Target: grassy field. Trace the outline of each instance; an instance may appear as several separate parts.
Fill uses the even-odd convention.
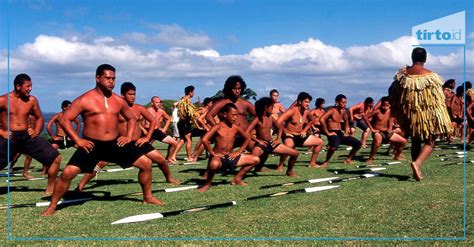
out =
[[[342,171],[334,176],[334,169],[356,170],[356,164],[363,164],[368,155],[369,149],[360,150],[353,165],[342,164],[344,157],[348,153],[343,145],[334,156],[329,169],[312,169],[307,167],[310,156],[301,154],[295,169],[301,178],[291,178],[275,171],[278,157],[270,157],[266,164],[273,171],[261,173],[249,173],[245,180],[250,186],[232,186],[227,183],[233,175],[215,175],[215,184],[206,194],[192,190],[173,193],[156,192],[156,196],[166,202],[165,206],[143,205],[140,196],[126,194],[141,191],[137,179],[137,170],[100,174],[98,179],[90,182],[82,196],[92,196],[93,200],[60,208],[54,216],[45,218],[38,216],[45,207],[10,208],[9,233],[7,228],[8,210],[1,210],[0,245],[85,245],[212,245],[316,245],[430,245],[474,246],[472,230],[472,165],[467,163],[467,240],[463,240],[464,236],[463,211],[465,206],[463,192],[463,164],[453,164],[462,159],[442,163],[436,154],[448,154],[461,150],[445,149],[435,151],[423,167],[426,177],[421,183],[411,179],[411,171],[408,160],[396,165],[386,166],[379,177],[339,183],[340,188],[316,193],[305,193],[248,201],[243,200],[252,196],[317,186],[327,185],[327,183],[313,184],[309,183],[261,190],[260,186],[325,177],[350,177],[356,175]],[[112,222],[131,215],[171,211],[237,200],[236,206],[186,214],[134,224],[111,225]],[[42,192],[46,184],[45,180],[33,181],[16,181],[10,183],[10,204],[32,203],[47,201]],[[171,166],[172,174],[186,185],[199,184],[199,173],[205,171],[206,161],[201,159],[201,164]],[[165,183],[162,173],[154,166],[153,190],[174,187]],[[8,196],[6,178],[2,177],[0,183],[1,190],[0,199],[2,204],[6,204]],[[381,147],[375,163],[390,161],[390,157],[382,154],[387,149]],[[63,157],[62,166],[68,161],[74,150],[70,149],[62,152]],[[40,177],[39,164],[34,160],[32,167],[32,175]],[[71,190],[75,188],[81,177],[77,177],[72,183]],[[165,152],[163,144],[157,144],[159,151]],[[409,159],[409,148],[403,153]],[[118,168],[114,164],[104,169]],[[326,154],[322,153],[318,160],[322,160]],[[468,161],[473,155],[468,151]],[[184,150],[178,157],[184,158]]]

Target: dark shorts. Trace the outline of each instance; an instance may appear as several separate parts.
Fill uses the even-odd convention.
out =
[[[369,128],[367,124],[365,123],[364,119],[359,119],[361,120],[356,120],[353,122],[351,122],[351,127],[353,128],[357,128],[357,127],[364,131],[365,131]]]
[[[382,143],[385,144],[390,142],[390,138],[392,137],[394,133],[391,131],[379,131],[381,132],[377,132],[382,136]],[[371,134],[374,136],[376,133]]]
[[[222,158],[220,158],[221,162],[221,169],[227,170],[231,170],[232,171],[236,169],[238,161],[239,161],[242,155],[237,156],[235,159],[231,160],[229,157],[229,155],[226,155]]]
[[[272,146],[270,141],[265,141],[266,145],[261,145],[260,143],[256,143],[255,146],[260,148],[265,154],[272,154],[275,149],[281,144],[279,142],[276,146]]]
[[[151,139],[160,141],[161,142],[168,136],[167,134],[158,129],[155,129],[152,134]]]
[[[287,138],[291,138],[293,140],[295,148],[296,147],[303,147],[304,142],[311,136],[309,135],[304,136],[306,137],[302,137],[301,135],[283,134],[283,140],[284,142]]]
[[[360,148],[362,145],[362,143],[357,139],[351,136],[344,136],[343,132],[339,130],[340,131],[335,131],[337,135],[333,136],[327,136],[330,148],[331,147],[339,147],[340,144],[351,146],[354,148]]]
[[[316,135],[319,136],[319,133],[320,135],[322,129],[321,125],[313,125],[309,130],[312,135]]]
[[[61,140],[52,140],[52,143],[58,145],[59,150],[60,149],[64,149],[72,147],[74,147],[75,143],[70,138],[65,136],[61,136]]]
[[[188,120],[180,119],[178,122],[178,127],[179,137],[182,139],[186,138],[185,137],[185,135],[190,134],[192,131],[192,125],[190,121]]]
[[[463,118],[455,117],[451,117],[451,122],[453,122],[459,125],[463,124],[464,120]]]
[[[45,140],[39,137],[32,138],[29,136],[27,131],[21,131],[17,132],[12,132],[12,136],[10,140],[10,161],[19,153],[26,154],[30,156],[42,164],[46,166],[50,166],[59,154],[57,150],[52,147],[52,145]],[[8,164],[7,155],[8,157],[8,140],[0,137],[0,170],[5,168]]]
[[[88,173],[92,172],[94,168],[99,161],[104,161],[118,164],[123,168],[127,168],[133,165],[136,160],[144,154],[140,147],[135,146],[134,142],[129,143],[123,147],[119,147],[117,144],[117,139],[109,141],[102,141],[84,138],[91,141],[95,144],[93,150],[88,153],[84,150],[80,148],[75,151],[68,163],[68,165],[72,165],[76,166],[80,168],[82,172]]]
[[[141,154],[145,155],[152,151],[157,150],[148,142],[147,142],[143,144],[139,147],[137,147],[137,148]],[[133,145],[135,145],[135,142],[133,142]],[[128,147],[127,145],[126,147]]]

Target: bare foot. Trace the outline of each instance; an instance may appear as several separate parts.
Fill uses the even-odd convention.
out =
[[[348,164],[352,164],[352,160],[351,159],[347,159],[343,161],[345,162],[343,163]]]
[[[203,186],[198,189],[199,192],[205,192],[210,189],[210,183],[208,186],[207,184]]]
[[[41,216],[50,216],[54,214],[56,210],[55,208],[48,207],[48,208],[44,210],[41,214]]]
[[[368,147],[364,142],[362,145],[362,149],[363,147],[364,149]]]
[[[279,172],[283,172],[283,165],[278,165],[277,170]]]
[[[368,164],[373,164],[373,159],[369,159],[365,162]]]
[[[199,177],[203,180],[206,180],[208,176],[207,177],[207,172],[206,172],[201,176]]]
[[[286,176],[297,178],[300,177],[295,173],[297,172],[291,171],[287,171],[286,174]]]
[[[234,185],[247,186],[248,184],[240,180],[233,180],[229,183],[232,185]]]
[[[405,158],[403,154],[402,155],[394,157],[393,160],[405,160]]]
[[[413,171],[413,176],[415,180],[420,181],[424,178],[421,172],[421,170],[419,166],[414,162],[412,162],[411,165],[411,167]]]
[[[254,171],[257,172],[270,172],[271,170],[267,168],[264,167],[262,168]]]
[[[310,163],[308,167],[311,168],[317,168],[318,167],[317,163]]]
[[[146,204],[164,205],[165,204],[164,202],[159,200],[152,196],[151,196],[147,198],[144,198],[143,203]]]
[[[34,177],[28,174],[23,174],[23,177],[27,179],[33,179]]]
[[[319,168],[327,168],[329,164],[329,162],[323,162],[322,164],[317,167]]]
[[[178,180],[172,177],[173,178],[168,179],[167,182],[174,185],[180,185],[181,183],[182,182]]]

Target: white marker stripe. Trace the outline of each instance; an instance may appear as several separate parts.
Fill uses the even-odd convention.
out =
[[[305,191],[309,193],[311,192],[315,192],[327,190],[337,188],[341,186],[339,185],[332,185],[328,186],[321,186],[315,187],[305,188]]]
[[[313,183],[324,182],[340,178],[338,177],[328,177],[328,178],[312,179],[308,180],[309,183]]]
[[[163,218],[164,216],[160,213],[152,213],[150,214],[146,214],[138,215],[127,217],[117,221],[110,223],[113,224],[121,224],[134,222],[138,222],[150,220],[154,219]]]
[[[198,185],[194,185],[190,186],[181,187],[173,188],[168,188],[163,191],[167,192],[175,192],[180,191],[193,189],[197,189],[198,187]]]

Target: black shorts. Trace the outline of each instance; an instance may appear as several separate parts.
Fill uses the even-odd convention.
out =
[[[180,119],[178,122],[178,127],[179,137],[182,139],[186,138],[185,137],[185,135],[190,134],[192,131],[192,125],[190,121],[188,120]]]
[[[260,143],[256,143],[255,146],[260,148],[265,154],[272,154],[275,149],[281,144],[279,142],[276,146],[272,146],[270,141],[265,141],[266,145],[261,145]]]
[[[295,148],[296,147],[303,147],[304,142],[308,139],[310,135],[305,135],[307,136],[303,137],[300,135],[284,134],[282,139],[283,139],[284,142],[287,138],[291,138],[293,140]]]
[[[242,154],[236,157],[232,161],[229,157],[229,155],[225,155],[224,157],[220,158],[221,164],[221,169],[228,170],[232,171],[236,169],[238,161],[239,161],[242,155]]]
[[[118,164],[123,168],[127,168],[133,165],[134,162],[144,154],[139,147],[135,146],[135,142],[131,142],[120,148],[117,144],[117,139],[108,141],[102,141],[85,138],[86,139],[93,142],[94,146],[93,150],[88,153],[81,148],[77,149],[69,161],[67,165],[73,165],[79,167],[81,170],[81,172],[90,173],[94,170],[94,168],[99,161],[104,161]]]
[[[321,125],[314,125],[309,129],[310,133],[310,134],[315,135],[319,135],[321,133],[322,127]]]
[[[365,123],[364,119],[359,119],[361,120],[356,120],[353,122],[351,122],[351,127],[354,128],[358,127],[359,128],[364,131],[365,131],[369,128],[367,124]]]
[[[381,132],[377,132],[382,136],[382,143],[385,144],[390,142],[390,138],[392,137],[394,133],[391,131],[379,131]],[[374,136],[375,136],[376,133],[371,134]]]
[[[52,147],[52,145],[45,140],[39,137],[31,138],[27,131],[19,131],[17,132],[12,132],[12,136],[10,140],[10,161],[19,153],[26,154],[30,156],[42,164],[46,166],[50,166],[59,154],[57,150]],[[0,137],[0,170],[5,168],[8,164],[8,140]]]
[[[144,155],[145,155],[152,151],[156,150],[149,142],[145,142],[147,143],[143,143],[140,147],[137,147],[140,153]],[[133,145],[135,145],[135,142],[133,142]],[[125,146],[128,147],[130,146]]]
[[[75,143],[68,137],[64,136],[60,136],[61,138],[61,140],[52,140],[52,143],[58,145],[58,148],[61,149],[65,149],[70,147],[74,147]]]
[[[168,136],[167,134],[158,129],[155,129],[152,134],[151,139],[160,141],[161,142]]]
[[[335,148],[339,147],[340,144],[351,146],[354,148],[360,148],[362,145],[362,143],[357,139],[351,136],[344,136],[343,132],[339,130],[338,131],[334,131],[338,135],[332,136],[327,136],[329,145],[331,147],[335,147]]]

